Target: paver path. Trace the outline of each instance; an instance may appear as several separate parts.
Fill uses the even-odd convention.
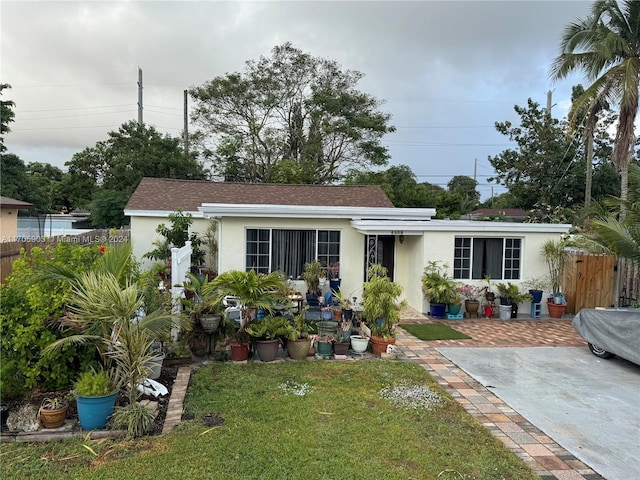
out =
[[[400,351],[400,358],[420,364],[472,415],[485,426],[512,451],[535,471],[540,478],[547,480],[604,480],[602,477],[537,428],[490,391],[459,368],[437,351],[435,347],[476,347],[582,346],[587,345],[571,326],[571,319],[517,319],[506,321],[490,319],[436,320],[427,317],[414,310],[407,309],[402,312],[401,328],[403,323],[444,323],[472,337],[471,340],[421,341],[401,329],[397,337],[397,345]]]

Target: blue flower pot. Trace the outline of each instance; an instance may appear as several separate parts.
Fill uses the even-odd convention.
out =
[[[104,427],[113,413],[115,406],[115,401],[119,391],[116,391],[111,394],[97,397],[88,397],[76,396],[77,407],[79,423],[83,429],[88,430],[100,429]]]
[[[434,303],[430,304],[430,313],[432,317],[442,319],[440,318],[445,318],[446,304],[432,304]]]

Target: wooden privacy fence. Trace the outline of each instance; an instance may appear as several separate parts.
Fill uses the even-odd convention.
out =
[[[5,279],[12,271],[13,262],[21,256],[21,249],[28,253],[35,247],[44,248],[48,246],[54,246],[62,242],[74,243],[85,246],[96,244],[122,243],[130,241],[130,231],[127,229],[119,230],[95,230],[72,236],[40,237],[27,237],[24,241],[8,242],[4,242],[0,243],[0,282],[4,283]]]
[[[572,254],[566,262],[563,281],[564,294],[567,301],[566,313],[576,313],[583,308],[608,307],[615,305],[616,295],[616,269],[617,261],[616,257],[606,255],[584,254]]]

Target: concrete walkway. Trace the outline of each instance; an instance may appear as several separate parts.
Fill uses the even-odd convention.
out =
[[[412,310],[408,309],[403,312],[400,328],[405,323],[443,323],[471,336],[471,340],[421,341],[400,329],[396,342],[402,359],[419,364],[464,407],[466,411],[487,427],[489,431],[535,471],[540,478],[547,480],[604,480],[601,476],[544,433],[519,413],[437,351],[436,347],[478,347],[587,346],[583,339],[576,333],[571,325],[571,319],[528,319],[505,321],[493,319],[434,320]]]

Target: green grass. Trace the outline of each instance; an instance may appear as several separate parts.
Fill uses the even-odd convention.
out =
[[[0,444],[0,476],[3,480],[33,478],[62,479],[235,479],[363,479],[405,480],[420,479],[533,480],[537,478],[532,471],[437,385],[423,368],[416,364],[398,361],[363,360],[351,362],[310,361],[239,365],[211,364],[195,372],[187,394],[186,411],[192,418],[167,435],[132,441],[100,441],[78,440],[40,445]],[[398,406],[380,392],[405,392],[397,398],[420,400],[423,391],[435,391],[442,400],[431,409]],[[203,419],[209,413],[224,418],[224,424],[214,427],[206,426]]]
[[[465,334],[454,329],[445,324],[437,323],[432,323],[428,324],[402,324],[401,327],[414,336],[422,340],[428,341],[433,340],[444,340],[467,339],[472,338]]]

